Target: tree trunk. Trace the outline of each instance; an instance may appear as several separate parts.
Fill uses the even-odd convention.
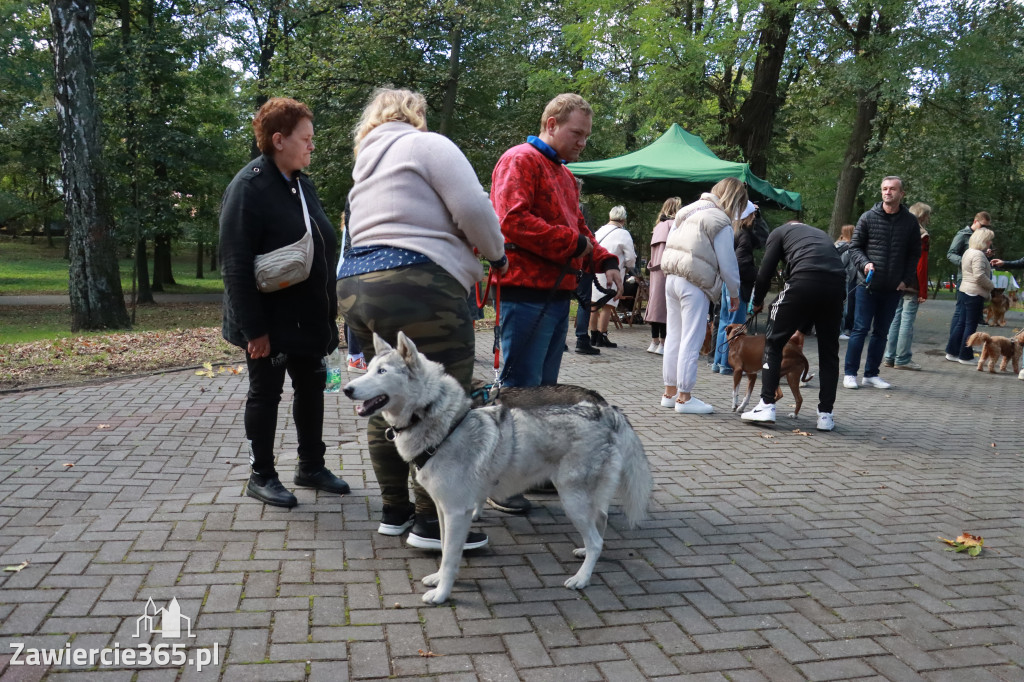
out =
[[[850,222],[855,198],[865,174],[863,166],[872,134],[874,120],[878,111],[879,95],[877,88],[870,91],[858,90],[856,114],[847,149],[844,157],[829,228],[829,232],[833,239],[838,239],[842,225]]]
[[[69,289],[72,316],[71,331],[130,327],[120,280],[113,226],[105,201],[105,190],[99,170],[101,158],[100,115],[94,89],[94,67],[92,53],[92,32],[96,14],[95,4],[89,0],[49,0],[54,53],[56,105],[61,143],[61,165],[66,219],[68,223],[70,256]]]
[[[154,291],[164,291],[163,284],[175,284],[172,272],[171,253],[171,239],[169,235],[163,234],[159,234],[154,237],[154,254],[153,283],[152,287]]]
[[[216,240],[211,242],[209,251],[210,253],[210,264],[209,268],[212,272],[216,272],[218,269],[218,245]]]
[[[150,284],[149,277],[147,243],[145,238],[141,238],[136,241],[135,259],[138,287],[137,303],[151,304],[155,302]]]
[[[203,279],[204,245],[201,238],[196,241],[196,279]]]
[[[766,177],[769,151],[776,116],[786,97],[779,94],[779,85],[789,37],[797,9],[797,2],[793,0],[783,0],[779,4],[764,2],[764,14],[753,78],[750,92],[740,108],[738,115],[730,121],[728,143],[738,145],[743,149],[744,157],[754,174],[762,178]]]
[[[451,48],[451,54],[448,77],[446,82],[438,133],[450,138],[457,99],[459,81],[462,69],[460,60],[462,40],[462,29],[455,25],[450,33],[449,40]]]

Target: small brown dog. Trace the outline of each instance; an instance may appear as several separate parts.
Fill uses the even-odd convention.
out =
[[[728,361],[733,370],[733,411],[742,411],[749,403],[758,375],[762,368],[765,340],[764,335],[747,335],[745,325],[739,324],[731,324],[726,327],[726,335],[729,345]],[[780,369],[780,378],[785,377],[795,398],[795,408],[788,416],[796,419],[802,404],[802,398],[799,389],[801,381],[806,382],[814,378],[809,372],[809,364],[802,351],[804,335],[798,331],[791,338],[783,348],[782,363]],[[739,400],[739,384],[743,373],[748,375],[748,385],[746,394],[742,401]],[[783,396],[780,388],[776,390],[776,401]]]
[[[992,291],[991,299],[984,312],[986,323],[992,326],[1005,326],[1005,316],[1010,304],[1009,298],[1004,294],[1004,290],[997,288]]]
[[[979,344],[983,344],[982,351],[977,367],[977,371],[982,371],[984,364],[988,360],[990,373],[996,373],[995,362],[1001,357],[999,371],[1005,371],[1009,361],[1012,361],[1013,372],[1019,373],[1021,368],[1022,344],[1024,340],[1024,330],[1015,336],[1010,338],[999,336],[991,336],[983,332],[976,332],[968,338],[966,345],[973,347]]]

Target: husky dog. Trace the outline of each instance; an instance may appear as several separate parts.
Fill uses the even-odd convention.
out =
[[[488,497],[505,498],[547,479],[554,481],[566,513],[583,537],[584,547],[573,552],[584,560],[577,574],[565,581],[566,588],[579,589],[587,586],[602,548],[609,504],[618,491],[628,523],[633,527],[645,517],[653,483],[642,443],[619,409],[587,402],[570,405],[541,405],[525,408],[498,405],[471,409],[471,401],[459,383],[445,372],[443,366],[420,355],[412,341],[400,331],[395,349],[375,334],[375,356],[364,375],[346,384],[344,394],[363,403],[356,408],[361,417],[381,412],[402,458],[416,465],[416,478],[435,502],[441,524],[442,554],[440,570],[421,579],[424,585],[434,588],[424,594],[423,602],[438,604],[448,600],[459,568],[462,551],[474,514]]]

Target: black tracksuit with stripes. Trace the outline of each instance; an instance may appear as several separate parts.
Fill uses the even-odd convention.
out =
[[[784,259],[786,284],[770,308],[766,335],[761,398],[766,404],[775,402],[783,347],[795,331],[815,326],[819,355],[819,373],[820,385],[818,411],[832,413],[839,376],[839,337],[844,298],[846,294],[845,269],[837,250],[826,232],[803,223],[791,222],[776,228],[768,238],[753,295],[754,307],[762,305],[779,262]]]

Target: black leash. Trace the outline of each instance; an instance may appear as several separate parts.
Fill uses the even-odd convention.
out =
[[[747,318],[746,322],[742,324],[740,328],[735,330],[732,335],[728,336],[725,341],[717,346],[716,350],[721,351],[728,346],[730,341],[746,333],[749,331],[749,327],[752,321],[756,322],[757,314],[750,314]]]

